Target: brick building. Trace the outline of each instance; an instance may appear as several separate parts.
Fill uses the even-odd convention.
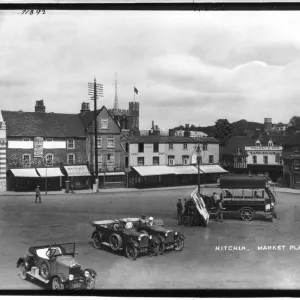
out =
[[[47,113],[43,100],[36,102],[35,112],[11,111],[1,111],[2,117],[6,124],[6,139],[7,189],[16,191],[27,190],[34,190],[36,185],[40,185],[41,190],[45,189],[50,190],[61,190],[65,185],[65,181],[71,181],[75,188],[87,188],[91,185],[90,180],[91,175],[87,168],[86,139],[86,135],[78,114]]]

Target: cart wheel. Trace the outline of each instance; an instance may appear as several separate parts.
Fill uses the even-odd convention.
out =
[[[241,219],[244,221],[249,221],[253,220],[255,214],[253,209],[249,208],[242,208],[240,212]]]

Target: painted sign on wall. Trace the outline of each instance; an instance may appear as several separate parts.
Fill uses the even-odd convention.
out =
[[[33,146],[34,150],[34,157],[43,157],[43,138],[39,137],[35,137],[34,140]]]

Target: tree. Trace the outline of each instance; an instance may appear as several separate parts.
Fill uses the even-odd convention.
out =
[[[220,146],[226,146],[226,144],[229,139],[232,135],[232,133],[233,129],[231,124],[229,123],[227,119],[218,119],[215,123],[213,130],[213,135],[216,139],[220,141]]]
[[[293,116],[290,120],[288,125],[287,132],[291,133],[295,133],[295,132],[300,130],[300,117],[298,116]]]

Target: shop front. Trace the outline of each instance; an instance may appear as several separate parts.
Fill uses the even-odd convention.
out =
[[[70,183],[70,187],[74,189],[75,190],[89,189],[92,185],[92,180],[91,175],[86,165],[73,165],[71,166],[64,166],[65,174],[66,176],[65,181],[69,181]],[[65,188],[65,183],[63,183],[63,187]]]
[[[198,180],[198,167],[196,167],[192,165],[186,165],[182,166],[173,166],[169,167],[172,168],[175,174],[176,185],[190,185],[197,184]],[[203,177],[203,173],[200,168],[200,182],[202,178]]]
[[[127,177],[125,173],[126,172],[106,172],[104,173],[99,173],[99,188],[122,188],[126,187],[127,183]]]
[[[62,190],[62,178],[65,175],[61,172],[60,168],[38,168],[36,169],[41,178],[40,190],[43,191],[47,190],[48,191],[55,191]]]
[[[22,192],[23,191],[33,191],[36,189],[37,185],[41,185],[41,179],[37,172],[35,168],[25,168],[21,169],[11,169],[7,171],[7,190],[10,191]]]
[[[220,166],[218,165],[200,165],[200,169],[203,173],[203,179],[202,183],[216,183],[218,180],[221,174],[225,174],[229,172],[227,171]]]

